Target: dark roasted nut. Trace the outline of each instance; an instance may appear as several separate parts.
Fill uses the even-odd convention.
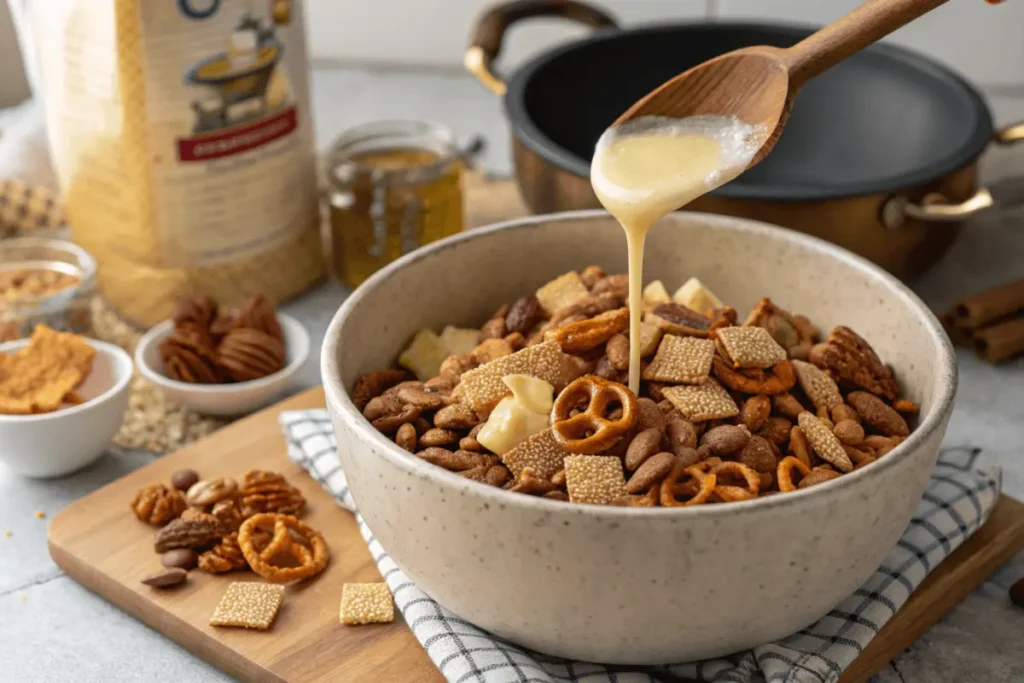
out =
[[[456,443],[461,439],[462,433],[454,430],[439,428],[433,428],[424,433],[419,440],[419,444],[424,448],[428,447],[445,446]]]
[[[747,427],[750,432],[755,432],[763,426],[770,414],[772,406],[772,401],[768,396],[762,395],[756,395],[749,398],[743,402],[738,418],[739,422]]]
[[[478,425],[481,421],[473,410],[468,406],[460,403],[456,403],[438,410],[435,415],[434,422],[435,426],[439,428],[460,430],[469,429]]]
[[[190,548],[196,550],[204,549],[218,539],[221,532],[219,524],[215,518],[208,516],[210,519],[176,519],[158,531],[154,540],[155,551],[160,554],[178,548]]]
[[[509,311],[509,306],[506,304],[500,307],[495,313],[482,327],[478,339],[481,342],[488,339],[503,338],[508,332],[506,325],[506,317]]]
[[[416,429],[411,423],[407,423],[398,428],[395,438],[396,444],[402,448],[412,453],[417,450],[417,434]]]
[[[850,446],[857,446],[863,441],[865,436],[863,427],[858,422],[851,420],[843,420],[834,424],[833,431],[842,444]]]
[[[653,400],[646,398],[639,398],[637,401],[637,417],[635,428],[638,432],[653,428],[664,434],[667,424],[667,420],[665,415]]]
[[[140,489],[135,495],[131,503],[131,508],[139,520],[155,526],[161,526],[177,518],[187,508],[186,497],[182,492],[176,489],[169,488],[161,484],[157,484]]]
[[[231,498],[216,502],[210,512],[211,515],[216,518],[224,532],[230,532],[237,531],[241,524],[244,520],[240,509],[235,499]]]
[[[835,379],[843,386],[862,389],[890,400],[896,399],[898,392],[898,386],[894,379],[890,368],[882,364],[872,347],[863,339],[850,329],[844,326],[838,326],[832,331],[827,342],[811,348],[810,359],[812,363],[830,371]]]
[[[660,450],[663,437],[663,432],[655,428],[649,428],[638,433],[629,444],[625,457],[625,465],[627,470],[632,471],[637,469],[649,458]]]
[[[181,491],[187,491],[189,488],[200,480],[200,476],[196,470],[192,469],[184,469],[173,472],[170,480],[173,487]]]
[[[552,329],[559,326],[590,318],[602,313],[621,307],[624,303],[613,294],[606,293],[598,296],[591,295],[583,298],[578,301],[555,312],[545,329]]]
[[[710,456],[710,449],[702,446],[701,449],[696,449],[683,446],[677,447],[673,451],[677,461],[681,467],[688,467],[697,463],[705,459]]]
[[[678,415],[670,415],[667,419],[666,433],[671,447],[674,452],[679,448],[696,448],[698,436],[696,428],[692,423]]]
[[[187,578],[187,571],[181,568],[173,567],[151,575],[142,579],[141,583],[154,587],[162,588],[174,586],[183,583]]]
[[[239,487],[235,479],[223,477],[199,481],[190,488],[185,497],[188,504],[193,507],[205,507],[233,496]]]
[[[676,462],[676,457],[673,453],[665,452],[660,452],[644,460],[627,482],[625,488],[628,494],[636,494],[648,490],[668,475]]]
[[[520,333],[514,332],[504,336],[504,341],[512,348],[513,352],[521,350],[526,347],[526,338]]]
[[[773,416],[768,418],[760,430],[758,430],[758,434],[777,446],[781,446],[786,443],[789,438],[790,432],[793,425],[791,421],[785,418]]]
[[[655,306],[651,313],[654,322],[660,326],[668,333],[683,336],[695,336],[704,338],[708,336],[711,326],[711,320],[700,313],[678,303],[664,303]]]
[[[404,404],[414,406],[423,410],[436,410],[446,405],[449,401],[449,397],[448,393],[430,389],[423,384],[418,384],[418,386],[404,386],[396,391],[396,395]]]
[[[531,294],[518,299],[511,307],[505,321],[506,330],[510,333],[519,333],[526,336],[543,317],[543,311],[536,296]]]
[[[865,424],[870,428],[886,436],[909,436],[909,429],[907,423],[899,413],[872,394],[860,391],[850,393],[847,397],[847,401],[857,412]]]
[[[543,494],[542,497],[551,500],[555,500],[563,502],[569,502],[568,495],[564,492],[560,490],[556,490]]]
[[[707,445],[716,456],[728,455],[739,452],[747,445],[751,438],[751,434],[745,427],[732,425],[722,425],[711,429],[705,433],[701,440],[701,445]]]
[[[441,377],[459,377],[465,372],[476,367],[477,365],[470,352],[465,354],[448,356],[441,364],[439,372]]]
[[[807,410],[793,395],[787,392],[771,395],[772,410],[776,413],[791,420],[796,420],[799,414]]]
[[[404,424],[414,422],[420,415],[421,409],[417,407],[409,405],[404,405],[400,413],[384,415],[373,420],[370,422],[377,430],[387,434],[393,433]]]
[[[596,363],[593,373],[602,378],[613,382],[624,383],[628,382],[628,377],[626,373],[613,368],[607,356],[602,356]]]
[[[416,455],[426,461],[450,471],[460,472],[476,468],[484,468],[484,472],[493,464],[492,460],[485,455],[466,451],[453,452],[439,447],[431,447],[417,453]]]
[[[770,473],[776,471],[777,461],[770,443],[761,436],[753,435],[747,444],[736,458],[737,461],[760,473]]]
[[[592,289],[600,281],[606,277],[605,271],[598,266],[592,265],[585,268],[580,274],[580,278],[582,282],[587,289]]]
[[[512,479],[511,472],[503,465],[492,465],[486,472],[484,476],[484,482],[493,486],[500,487]]]
[[[188,548],[179,548],[165,552],[161,556],[161,563],[164,567],[171,568],[179,568],[184,570],[188,570],[196,567],[198,560],[198,555],[195,550]]]
[[[367,402],[362,411],[364,417],[371,421],[375,420],[379,418],[400,413],[404,410],[404,405],[395,392],[387,392],[380,396],[372,398]]]
[[[628,298],[629,290],[629,285],[628,274],[618,274],[607,276],[597,281],[591,289],[591,295],[598,296],[604,294],[609,294],[614,295],[619,300],[624,301]]]
[[[630,344],[629,340],[625,335],[620,333],[615,335],[608,340],[605,351],[608,361],[613,369],[620,371],[627,371],[629,367],[630,355]]]

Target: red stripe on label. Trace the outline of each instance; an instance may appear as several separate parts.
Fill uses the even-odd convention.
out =
[[[273,117],[231,130],[190,138],[178,138],[178,159],[183,162],[204,161],[226,157],[254,149],[290,134],[297,128],[297,113],[294,107]]]

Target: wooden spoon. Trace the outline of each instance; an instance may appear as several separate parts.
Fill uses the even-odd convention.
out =
[[[703,63],[671,79],[638,101],[612,125],[618,125],[641,116],[661,116],[679,118],[697,115],[733,116],[750,125],[760,124],[770,133],[751,161],[750,167],[764,158],[776,143],[789,116],[795,96],[806,82],[855,53],[947,1],[943,0],[871,0],[858,8],[791,47],[752,46],[730,52]]]

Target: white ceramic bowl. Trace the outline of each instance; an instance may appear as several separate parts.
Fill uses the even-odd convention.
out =
[[[132,360],[124,350],[112,344],[90,339],[85,339],[96,351],[91,372],[77,390],[86,402],[50,413],[35,415],[0,415],[0,460],[16,473],[32,478],[45,478],[62,476],[87,466],[103,455],[122,423],[128,400],[128,391],[133,369]],[[27,345],[30,340],[24,339],[0,344],[0,353],[10,353]]]
[[[200,413],[216,416],[236,416],[249,413],[268,405],[288,392],[296,374],[308,358],[310,344],[309,335],[303,325],[293,317],[279,312],[277,316],[283,332],[286,351],[285,368],[271,375],[254,381],[215,385],[195,384],[174,380],[166,376],[159,352],[159,342],[172,334],[174,322],[167,320],[146,331],[135,349],[135,362],[141,374],[160,388],[169,400]]]
[[[346,394],[361,373],[390,366],[417,329],[480,325],[497,308],[567,271],[598,263],[609,272],[626,271],[625,243],[621,229],[601,211],[529,218],[465,233],[414,252],[375,274],[344,303],[327,330],[322,356],[322,374],[342,462],[356,504],[376,538],[416,585],[462,618],[523,646],[564,657],[613,663],[658,664],[716,656],[772,641],[810,625],[865,582],[902,534],[928,481],[952,407],[957,374],[951,345],[933,315],[906,287],[870,263],[824,241],[748,220],[699,214],[676,214],[652,229],[647,246],[645,282],[661,278],[670,288],[695,275],[744,316],[765,295],[784,308],[808,315],[823,331],[843,323],[860,332],[895,369],[906,394],[922,406],[918,427],[904,443],[876,463],[819,486],[760,500],[685,508],[618,508],[563,503],[512,493],[467,480],[408,454],[371,427]]]

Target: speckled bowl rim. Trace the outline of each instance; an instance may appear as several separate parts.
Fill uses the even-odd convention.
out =
[[[375,429],[356,408],[342,384],[339,361],[341,348],[340,329],[346,319],[367,294],[411,264],[451,249],[465,241],[483,239],[505,230],[534,228],[544,224],[610,218],[605,210],[595,209],[539,215],[507,221],[461,233],[426,246],[396,260],[370,277],[348,297],[333,317],[325,334],[321,357],[321,373],[329,410],[337,409],[344,420],[363,437],[377,444],[383,456],[393,464],[465,495],[473,495],[499,506],[540,510],[553,513],[596,514],[617,519],[661,515],[676,515],[686,517],[713,517],[752,513],[792,505],[831,495],[842,487],[865,486],[899,464],[900,456],[921,446],[942,425],[952,410],[958,379],[954,351],[947,335],[930,309],[905,285],[873,263],[824,240],[759,221],[698,212],[677,212],[683,216],[741,233],[755,233],[817,251],[859,270],[867,277],[888,286],[925,324],[939,353],[937,374],[934,380],[936,392],[933,404],[908,438],[885,457],[863,468],[821,484],[787,494],[725,504],[666,508],[619,507],[590,504],[572,504],[513,493],[482,483],[473,481],[422,460],[401,448]]]

